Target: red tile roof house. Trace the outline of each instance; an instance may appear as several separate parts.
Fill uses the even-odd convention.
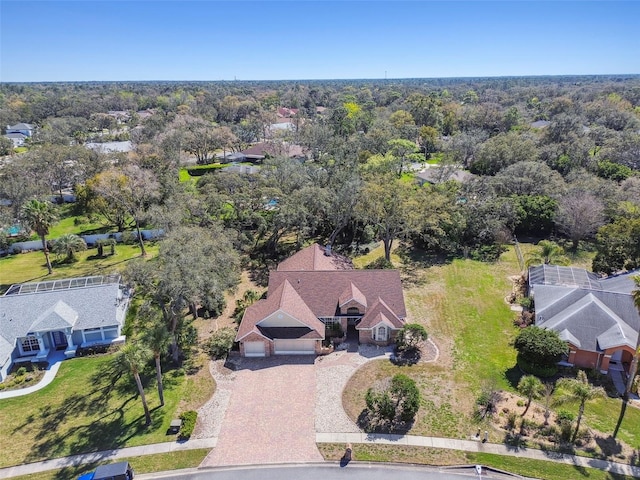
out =
[[[348,259],[315,244],[302,250],[279,264],[277,270],[270,273],[267,298],[248,307],[242,319],[236,338],[240,345],[241,356],[254,357],[294,354],[317,354],[321,352],[326,328],[338,323],[345,332],[350,328],[356,328],[360,344],[389,345],[405,323],[406,312],[402,287],[398,270],[355,270]]]

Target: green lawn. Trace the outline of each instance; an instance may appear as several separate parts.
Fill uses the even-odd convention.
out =
[[[508,276],[517,274],[519,269],[514,249],[510,248],[496,263],[487,263],[462,259],[456,259],[449,263],[432,266],[421,271],[422,275],[421,283],[405,290],[405,298],[411,317],[424,324],[436,341],[453,340],[453,372],[457,381],[476,391],[483,382],[494,382],[501,388],[510,388],[505,373],[515,365],[516,354],[509,344],[518,332],[513,325],[514,314],[504,300],[512,288]]]
[[[185,393],[184,374],[178,370],[164,372],[165,406],[160,408],[154,381],[154,370],[149,370],[145,377],[148,385],[146,389],[149,406],[152,410],[152,425],[145,428],[143,410],[134,381],[128,374],[120,376],[111,368],[112,354],[94,357],[76,358],[63,362],[54,381],[43,389],[27,396],[0,400],[0,421],[5,433],[0,439],[0,467],[39,461],[82,453],[169,441],[176,437],[165,435],[171,419],[176,417],[178,405]]]
[[[453,465],[473,465],[478,464],[522,475],[527,477],[548,480],[632,480],[634,477],[615,474],[591,468],[585,468],[564,464],[524,458],[491,454],[466,452],[443,449],[394,445],[364,444],[353,444],[353,457],[355,461],[404,463],[436,466]],[[344,452],[344,444],[324,444],[317,444],[320,451],[326,461],[339,461]],[[474,474],[469,478],[478,478]]]
[[[204,449],[195,449],[193,450],[179,451],[168,453],[142,456],[119,459],[118,461],[128,461],[133,467],[137,474],[142,474],[190,468],[197,468],[204,459],[210,450]],[[47,471],[35,474],[13,477],[13,480],[64,480],[75,479],[84,474],[94,470],[98,464],[98,463],[85,464],[75,467],[69,467],[57,470]],[[100,464],[109,463],[108,461]]]
[[[122,270],[130,259],[139,257],[140,251],[138,244],[129,245],[117,244],[116,249],[116,255],[107,255],[102,258],[96,258],[97,250],[93,248],[76,254],[78,261],[70,264],[54,265],[54,273],[48,276],[43,251],[37,251],[13,255],[0,258],[0,293],[5,291],[11,284],[44,280],[106,274]],[[147,242],[145,246],[150,259],[158,253],[159,245]],[[55,261],[55,255],[51,255],[51,260]],[[104,252],[109,252],[108,246]]]

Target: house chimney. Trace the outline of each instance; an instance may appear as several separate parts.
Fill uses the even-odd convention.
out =
[[[330,244],[327,244],[325,247],[325,256],[331,256],[332,253],[331,248],[332,248]]]

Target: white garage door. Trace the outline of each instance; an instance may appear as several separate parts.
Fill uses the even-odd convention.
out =
[[[246,357],[265,357],[265,343],[261,341],[251,341],[249,342],[244,342],[244,352]]]
[[[290,354],[315,354],[315,340],[303,339],[275,339],[275,353],[283,355]]]

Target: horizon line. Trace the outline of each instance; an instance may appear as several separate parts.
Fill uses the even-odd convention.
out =
[[[633,77],[640,76],[640,73],[621,73],[575,74],[568,73],[564,74],[537,74],[515,75],[500,75],[454,76],[430,77],[388,77],[334,78],[310,78],[288,79],[238,79],[198,80],[176,79],[169,80],[151,79],[134,80],[130,79],[108,80],[20,80],[6,81],[0,80],[0,85],[9,84],[86,83],[176,83],[180,82],[193,83],[230,83],[253,82],[311,82],[334,81],[381,81],[385,82],[413,80],[444,80],[467,79],[483,79],[526,78],[571,77],[610,77],[614,76]]]

